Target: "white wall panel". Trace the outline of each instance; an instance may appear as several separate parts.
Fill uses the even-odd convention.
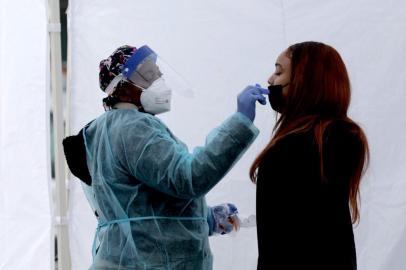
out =
[[[0,0],[0,187],[0,269],[34,269],[51,269],[53,260],[53,239],[51,231],[51,216],[48,183],[50,179],[49,170],[49,144],[48,140],[49,112],[47,104],[47,28],[46,1],[36,0],[26,0],[14,1]]]

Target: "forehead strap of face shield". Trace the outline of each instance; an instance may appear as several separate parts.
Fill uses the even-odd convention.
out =
[[[137,50],[126,62],[123,67],[122,73],[127,79],[131,77],[132,73],[136,70],[139,64],[143,62],[146,58],[151,56],[155,58],[156,60],[157,56],[156,53],[146,45],[144,45]]]

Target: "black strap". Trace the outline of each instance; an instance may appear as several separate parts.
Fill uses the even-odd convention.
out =
[[[87,165],[86,156],[86,150],[84,142],[83,134],[84,128],[79,131],[77,135],[67,137],[62,141],[66,160],[69,168],[72,174],[88,185],[91,186],[92,181],[89,170]],[[87,127],[90,123],[86,125]]]

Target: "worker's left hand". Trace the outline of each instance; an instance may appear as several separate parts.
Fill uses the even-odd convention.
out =
[[[210,211],[209,216],[211,213],[212,224],[208,223],[211,227],[211,231],[215,234],[220,234],[222,235],[227,234],[233,231],[238,231],[240,226],[240,221],[238,217],[238,212],[237,208],[234,204],[228,203],[223,204],[212,207],[210,207],[209,210]]]

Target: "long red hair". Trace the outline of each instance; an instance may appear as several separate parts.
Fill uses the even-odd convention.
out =
[[[287,56],[291,59],[291,75],[285,105],[273,129],[274,136],[252,164],[250,171],[251,180],[255,183],[257,179],[257,170],[262,160],[269,150],[280,140],[290,134],[304,132],[312,130],[318,145],[320,160],[320,177],[324,179],[323,162],[323,135],[328,126],[335,120],[340,120],[349,124],[351,131],[361,142],[363,150],[357,165],[351,176],[349,190],[349,201],[353,224],[359,220],[359,211],[358,202],[360,181],[368,165],[369,157],[369,151],[367,139],[362,129],[347,116],[351,95],[350,83],[346,67],[338,52],[330,46],[317,42],[305,42],[291,45],[286,51]]]

